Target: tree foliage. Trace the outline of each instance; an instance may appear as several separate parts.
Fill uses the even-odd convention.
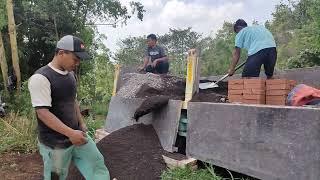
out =
[[[293,1],[289,0],[280,2],[275,8],[274,12],[272,13],[273,19],[269,20],[264,23],[265,27],[271,31],[275,39],[277,46],[278,57],[276,69],[284,69],[300,67],[307,67],[319,65],[318,59],[320,48],[320,0],[307,0]],[[223,74],[227,72],[231,60],[231,56],[234,45],[235,34],[233,31],[233,24],[230,22],[224,22],[222,28],[218,30],[214,36],[202,36],[197,33],[192,31],[191,28],[183,29],[169,29],[169,33],[159,36],[159,43],[166,47],[170,56],[171,72],[182,75],[185,74],[185,53],[188,49],[196,47],[200,52],[201,68],[201,73],[203,76]],[[117,61],[122,62],[125,60],[126,64],[137,63],[143,55],[143,44],[144,37],[133,37],[123,40],[124,44],[116,54]],[[241,57],[242,61],[246,59],[247,54],[245,50],[242,50]],[[250,24],[255,25],[262,24],[255,20]]]

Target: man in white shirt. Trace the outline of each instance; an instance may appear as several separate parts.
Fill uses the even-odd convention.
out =
[[[79,64],[80,60],[89,59],[89,55],[85,50],[83,41],[77,37],[68,35],[61,38],[57,43],[55,55],[51,62],[47,65],[37,70],[33,76],[29,80],[29,88],[32,104],[35,109],[38,122],[38,129],[39,149],[43,159],[44,165],[44,180],[59,179],[64,180],[67,176],[70,163],[72,160],[82,174],[86,179],[103,180],[110,180],[109,173],[104,163],[104,159],[91,138],[86,133],[86,127],[81,117],[79,106],[76,102],[76,80],[73,71]]]

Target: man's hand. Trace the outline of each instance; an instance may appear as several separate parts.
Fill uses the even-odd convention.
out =
[[[235,73],[235,69],[233,68],[229,69],[228,72],[229,76],[231,76]]]
[[[71,141],[73,145],[79,146],[84,144],[88,142],[87,141],[86,136],[87,136],[85,132],[78,130],[73,130],[71,134],[68,136],[70,141]]]
[[[155,68],[158,62],[158,60],[154,60],[151,65],[154,69]]]

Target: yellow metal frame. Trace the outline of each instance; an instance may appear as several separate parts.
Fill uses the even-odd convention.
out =
[[[115,65],[114,78],[114,82],[113,87],[112,96],[115,96],[116,94],[117,89],[118,81],[119,78],[121,65],[117,64]]]
[[[187,64],[187,69],[186,84],[185,95],[185,99],[183,103],[182,109],[187,109],[187,105],[188,103],[192,98],[195,92],[198,91],[198,80],[199,82],[198,75],[198,54],[196,49],[191,49],[188,51]]]

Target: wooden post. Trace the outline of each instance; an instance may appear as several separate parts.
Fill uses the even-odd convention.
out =
[[[183,109],[187,109],[187,104],[192,98],[195,93],[199,91],[199,77],[200,73],[199,66],[198,60],[199,62],[198,54],[196,50],[197,49],[191,49],[188,51],[187,64],[187,70],[186,85],[185,96],[185,100],[183,104]]]
[[[114,80],[113,89],[112,96],[115,96],[116,94],[118,83],[119,76],[120,72],[120,69],[121,65],[117,64],[115,66],[114,76]]]
[[[8,91],[8,69],[5,53],[3,41],[2,37],[2,33],[0,31],[0,62],[1,68],[4,84],[4,88],[7,93]]]
[[[18,50],[16,36],[16,28],[13,10],[13,4],[12,0],[7,0],[7,6],[8,22],[8,26],[10,38],[11,49],[12,59],[12,63],[16,78],[17,78],[17,82],[16,86],[18,94],[20,93],[21,87],[21,76],[19,63]]]

